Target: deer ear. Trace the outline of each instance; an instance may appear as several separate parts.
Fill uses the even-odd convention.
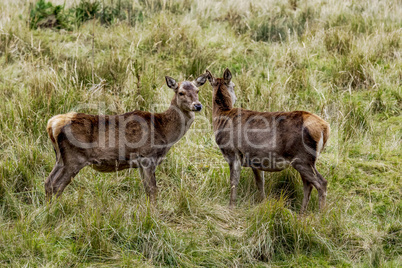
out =
[[[165,77],[167,86],[172,89],[176,91],[177,91],[178,87],[177,83],[176,82],[172,77],[166,76]]]
[[[215,80],[211,72],[207,69],[206,72],[207,77],[211,85],[212,84],[213,84]]]
[[[207,80],[208,74],[206,73],[200,76],[192,82],[197,86],[195,87],[199,87],[203,85],[204,85]]]
[[[223,76],[225,83],[229,84],[232,78],[232,75],[229,69],[227,67],[223,75]]]

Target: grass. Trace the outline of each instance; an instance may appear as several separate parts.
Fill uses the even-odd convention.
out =
[[[402,265],[401,139],[402,77],[402,7],[398,1],[252,1],[181,1],[98,1],[100,8],[108,7],[106,14],[66,29],[30,29],[29,21],[31,9],[29,2],[5,0],[0,5],[0,266],[153,266],[214,267],[255,266],[316,267],[398,267]],[[229,211],[229,169],[214,141],[211,123],[212,88],[205,84],[200,91],[200,99],[205,108],[196,118],[189,132],[168,154],[168,158],[157,170],[159,193],[158,210],[150,209],[137,170],[128,170],[111,174],[101,174],[87,168],[81,171],[59,199],[51,207],[45,204],[44,182],[55,162],[53,150],[45,130],[47,120],[54,115],[71,111],[121,113],[136,109],[160,111],[167,107],[173,94],[165,85],[164,76],[169,75],[179,80],[195,77],[207,68],[217,75],[228,66],[234,75],[239,108],[272,111],[306,110],[319,114],[330,123],[332,131],[328,146],[318,161],[318,169],[329,182],[327,209],[319,214],[317,192],[313,191],[307,215],[299,215],[303,190],[299,175],[293,170],[265,174],[267,200],[261,203],[255,201],[256,189],[251,170],[242,169],[239,188],[238,209]],[[51,1],[53,7],[61,5],[66,9],[84,7],[81,1]]]

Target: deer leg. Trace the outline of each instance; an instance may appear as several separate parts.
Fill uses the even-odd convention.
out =
[[[312,184],[309,186],[304,185],[304,198],[302,204],[302,210],[304,211],[307,207],[310,195],[305,193],[311,192],[310,187],[311,189],[311,185],[312,185],[317,189],[319,197],[319,207],[321,211],[324,209],[326,200],[327,188],[327,180],[323,178],[323,177],[317,170],[314,165],[306,164],[293,164],[294,168],[300,173],[303,180],[310,184]]]
[[[62,193],[66,187],[71,181],[73,174],[64,166],[59,168],[56,174],[50,179],[50,175],[49,177],[46,181],[45,186],[46,184],[46,197],[47,201],[51,201],[53,195],[56,195],[56,197],[59,197]]]
[[[241,163],[237,157],[234,160],[229,163],[230,171],[230,183],[231,187],[230,196],[230,202],[229,206],[231,209],[235,207],[236,205],[237,191],[237,187],[239,182],[240,176]]]
[[[312,188],[313,190],[313,185],[309,182],[306,180],[302,178],[303,180],[303,185],[304,195],[300,212],[301,214],[305,213],[306,210],[310,199]]]
[[[157,189],[155,174],[155,171],[156,167],[152,166],[150,167],[141,167],[139,168],[140,174],[141,175],[145,190],[151,203],[151,204],[156,205]]]
[[[327,187],[328,182],[327,181],[317,170],[315,167],[314,165],[312,168],[315,180],[312,183],[317,190],[318,191],[319,199],[319,208],[321,212],[324,208],[326,203]]]
[[[263,201],[266,197],[265,195],[264,184],[264,173],[261,171],[255,168],[252,168],[254,175],[257,187],[259,191],[260,196],[259,197],[259,201]]]
[[[81,170],[83,166],[79,168],[75,168],[70,166],[61,166],[55,175],[48,181],[47,179],[47,186],[46,184],[47,190],[46,189],[47,195],[47,200],[50,201],[52,197],[52,195],[56,195],[57,198],[61,195],[65,188],[72,180],[76,175]]]
[[[62,168],[63,167],[61,163],[57,162],[56,163],[53,169],[46,180],[45,183],[46,200],[49,201],[50,201],[53,193],[52,187],[52,183],[56,177],[60,176],[60,175]]]
[[[326,179],[317,171],[315,167],[314,168],[315,172],[319,179],[319,188],[316,187],[318,191],[319,195],[319,207],[321,211],[323,210],[326,204],[327,186],[328,183]]]

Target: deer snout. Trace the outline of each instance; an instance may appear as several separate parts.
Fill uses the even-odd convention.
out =
[[[198,102],[199,103],[195,103],[194,106],[194,110],[197,111],[201,111],[202,107],[202,104]]]

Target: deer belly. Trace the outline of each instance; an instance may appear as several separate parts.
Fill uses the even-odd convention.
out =
[[[114,172],[130,168],[137,168],[138,166],[133,162],[128,163],[127,161],[123,161],[119,162],[115,161],[97,161],[97,163],[96,164],[92,164],[91,167],[95,170],[101,172]]]
[[[267,154],[263,156],[251,155],[243,155],[243,157],[242,166],[255,168],[260,170],[272,172],[284,170],[290,166],[290,162],[284,158],[279,156],[273,152]]]

